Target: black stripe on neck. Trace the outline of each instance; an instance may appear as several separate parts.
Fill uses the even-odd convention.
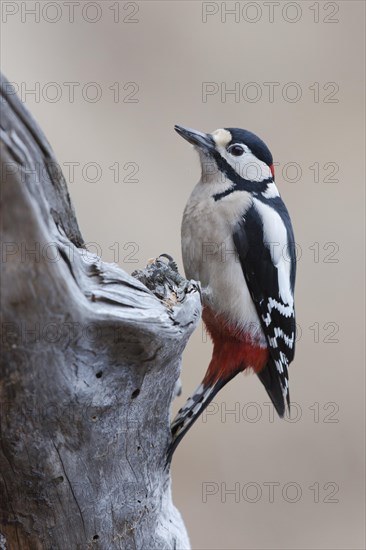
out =
[[[219,153],[214,152],[213,155],[219,169],[226,177],[229,180],[233,183],[233,186],[221,193],[213,195],[214,200],[217,201],[230,194],[236,191],[244,191],[258,193],[264,192],[267,188],[268,184],[275,182],[272,177],[266,179],[259,182],[246,179],[241,177]]]

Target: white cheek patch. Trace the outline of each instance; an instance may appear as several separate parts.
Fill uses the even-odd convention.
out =
[[[247,146],[240,144],[240,146],[244,148],[245,152],[242,156],[236,157],[231,156],[226,150],[223,150],[221,154],[231,167],[243,178],[250,181],[259,182],[263,181],[264,179],[271,178],[271,172],[269,167],[264,162],[259,160],[250,150]]]
[[[227,130],[223,129],[219,129],[217,130],[216,130],[211,134],[217,146],[225,148],[230,141],[232,140],[232,136],[230,132]]]

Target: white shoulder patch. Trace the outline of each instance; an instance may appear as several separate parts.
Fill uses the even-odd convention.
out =
[[[262,219],[263,223],[263,231],[265,242],[270,251],[271,258],[273,263],[277,268],[279,289],[281,298],[285,304],[289,304],[289,309],[292,310],[293,304],[293,297],[290,284],[290,272],[291,266],[288,255],[288,247],[287,230],[279,214],[271,207],[254,198],[253,202],[257,211]],[[272,306],[277,307],[274,303]],[[285,312],[280,312],[285,315]]]
[[[211,134],[217,146],[222,147],[226,147],[227,144],[231,141],[232,137],[231,133],[227,130],[223,129],[217,129]]]
[[[275,183],[272,183],[268,184],[266,191],[262,193],[263,196],[268,199],[273,198],[280,196],[279,192]]]

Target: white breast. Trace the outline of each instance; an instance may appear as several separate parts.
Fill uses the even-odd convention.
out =
[[[244,329],[254,336],[260,336],[264,346],[265,340],[257,314],[246,284],[239,259],[235,251],[232,235],[236,224],[252,204],[252,198],[250,194],[243,191],[236,191],[218,201],[214,200],[213,195],[227,190],[232,182],[225,181],[205,183],[200,181],[194,189],[189,199],[184,212],[182,224],[182,252],[185,271],[188,278],[199,280],[203,288],[206,301],[214,311],[225,316],[230,324]]]

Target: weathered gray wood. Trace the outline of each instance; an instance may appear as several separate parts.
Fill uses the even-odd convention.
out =
[[[0,549],[158,549],[189,548],[188,537],[179,513],[172,505],[169,474],[164,469],[166,452],[170,437],[169,413],[184,347],[200,316],[201,308],[198,284],[185,281],[161,259],[152,264],[136,278],[86,252],[63,177],[48,143],[36,123],[2,79],[1,87],[1,187],[2,255],[0,406]]]

